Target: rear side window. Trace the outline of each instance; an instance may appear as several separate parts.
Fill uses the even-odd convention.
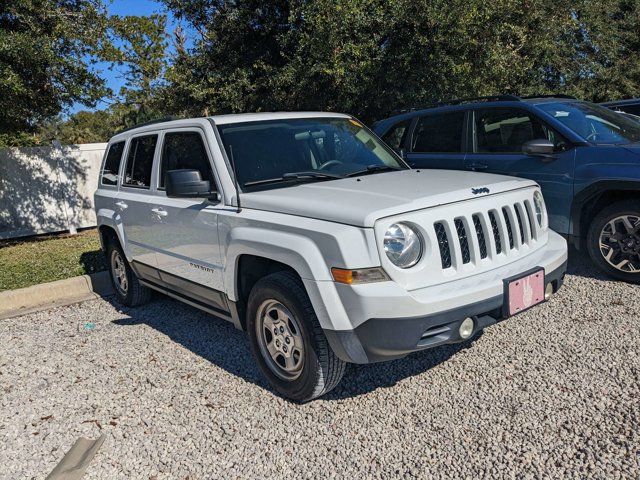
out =
[[[104,185],[117,185],[118,175],[125,143],[124,141],[111,144],[107,153],[101,174],[101,183]]]
[[[131,140],[127,160],[123,184],[127,186],[141,188],[150,188],[151,173],[154,155],[157,142],[157,135],[151,135],[147,136],[136,137]]]
[[[406,120],[395,125],[382,137],[385,142],[391,147],[397,151],[399,151],[404,145],[405,138],[411,122],[410,120]]]
[[[418,153],[460,153],[462,149],[463,128],[465,111],[457,111],[448,113],[427,116],[420,118],[413,136],[412,151]]]
[[[199,170],[203,180],[209,180],[214,186],[214,179],[210,164],[201,135],[196,132],[174,132],[165,134],[162,155],[160,175],[159,183],[160,187],[164,187],[166,171],[184,169]]]

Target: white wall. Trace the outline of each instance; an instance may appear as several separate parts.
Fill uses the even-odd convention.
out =
[[[0,239],[69,230],[70,226],[77,228],[96,226],[96,220],[93,208],[93,195],[97,187],[98,175],[106,143],[61,146],[60,150],[53,147],[13,148],[0,150]]]

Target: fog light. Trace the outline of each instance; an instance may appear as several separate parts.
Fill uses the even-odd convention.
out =
[[[470,337],[472,335],[474,328],[474,321],[470,318],[466,318],[461,324],[459,328],[459,334],[462,339],[466,339]]]
[[[553,285],[552,283],[548,283],[546,286],[545,291],[545,300],[549,300],[553,294]]]

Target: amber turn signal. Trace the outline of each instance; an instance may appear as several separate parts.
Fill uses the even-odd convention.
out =
[[[386,281],[390,280],[385,271],[380,267],[350,270],[346,269],[336,268],[335,267],[331,269],[333,277],[336,282],[350,285],[355,284],[378,282]]]

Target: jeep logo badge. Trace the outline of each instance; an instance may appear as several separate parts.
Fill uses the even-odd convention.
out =
[[[490,190],[488,188],[484,187],[479,187],[481,188],[472,188],[471,190],[474,195],[480,194],[482,193],[486,193],[486,194],[490,193]]]

